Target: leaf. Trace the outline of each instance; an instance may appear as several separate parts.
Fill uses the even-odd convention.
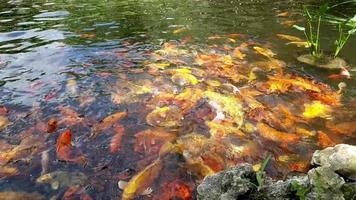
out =
[[[290,35],[284,34],[276,34],[277,36],[278,37],[282,39],[291,41],[292,42],[305,42],[305,41],[298,37]]]
[[[288,17],[289,16],[289,12],[287,10],[286,12],[282,12],[277,14],[276,16],[279,17]]]
[[[182,27],[173,31],[173,34],[179,34],[183,32],[189,30],[185,27]]]
[[[188,169],[195,175],[201,178],[202,179],[208,176],[215,174],[215,171],[207,165],[201,160],[197,159],[199,160],[187,160],[186,163]]]
[[[118,126],[116,127],[115,128],[115,133],[113,137],[111,138],[110,147],[110,152],[113,153],[120,151],[121,142],[123,134],[124,134],[124,130],[125,130],[123,126]]]
[[[279,81],[271,80],[266,83],[270,86],[269,87],[267,91],[268,95],[269,94],[277,92],[285,93],[289,90],[292,85],[291,83],[283,81]]]
[[[64,160],[70,160],[72,144],[71,145],[72,138],[72,134],[70,130],[67,130],[62,133],[61,133],[57,139],[56,146],[56,152],[59,159]]]
[[[289,170],[292,171],[298,172],[305,173],[309,170],[310,166],[309,160],[305,160],[305,161],[296,162],[292,163],[289,163],[288,166]]]
[[[302,27],[297,25],[293,25],[293,29],[294,28],[300,31],[305,31],[306,30],[305,27]]]
[[[161,129],[147,129],[149,130],[142,131],[136,134],[135,135],[135,140],[134,151],[146,154],[150,154],[150,155],[158,153],[163,145],[167,142],[172,141],[176,138],[176,135],[172,133],[167,132]]]
[[[328,136],[329,135],[321,131],[318,131],[318,142],[319,146],[323,148],[332,147],[336,145],[336,143]]]
[[[231,34],[227,34],[226,37],[233,38],[239,38],[243,39],[247,37],[247,35],[239,33],[233,33]]]
[[[308,42],[304,41],[305,42],[291,42],[287,43],[287,45],[292,44],[298,46],[296,47],[301,47],[310,48],[311,46],[312,45]]]
[[[205,83],[209,86],[214,87],[218,87],[222,85],[223,84],[219,81],[217,80],[207,79],[209,80],[205,80]]]
[[[340,94],[339,94],[336,92],[332,91],[328,91],[325,89],[324,88],[323,93],[315,92],[307,92],[307,95],[311,97],[313,100],[317,100],[325,104],[333,106],[340,106],[341,104],[340,100],[341,98]]]
[[[158,107],[146,116],[146,123],[150,125],[156,127],[176,128],[182,125],[182,121],[183,117],[180,109],[176,107],[170,107],[166,106],[164,107]]]
[[[172,64],[168,63],[152,63],[145,66],[152,69],[161,69],[161,70],[166,68],[170,66]]]
[[[208,40],[212,40],[223,39],[224,37],[217,35],[213,36],[208,37]]]
[[[249,74],[248,81],[248,82],[252,82],[257,79],[257,77],[253,70],[251,70]]]
[[[132,82],[125,80],[119,80],[117,84],[116,92],[112,92],[111,98],[112,102],[113,102],[117,104],[127,103],[131,103],[140,101],[142,99],[139,99],[140,95],[149,94],[153,92],[152,82],[150,80],[146,80],[141,84],[143,85],[138,85]],[[126,90],[130,89],[129,90],[129,91]]]
[[[19,175],[20,173],[18,169],[14,167],[6,166],[0,166],[0,178],[3,178],[16,175]]]
[[[119,179],[118,184],[119,189],[123,190],[127,187],[128,183],[127,181],[120,180]]]
[[[56,151],[57,157],[61,160],[67,161],[84,164],[86,162],[86,158],[82,155],[79,155],[73,154],[72,147],[72,132],[68,129],[59,135],[56,142]]]
[[[256,177],[259,188],[261,188],[263,185],[264,184],[265,172],[264,172],[266,167],[270,160],[272,156],[273,155],[269,154],[268,155],[264,160],[259,171],[256,173]]]
[[[271,127],[261,122],[260,121],[257,125],[257,128],[261,136],[266,139],[269,140],[276,142],[287,143],[296,143],[300,140],[300,136],[299,136],[295,134],[286,133],[278,131]]]
[[[348,34],[350,34],[351,35],[356,33],[356,28],[354,28],[350,30],[349,29]]]
[[[240,50],[241,47],[236,47],[233,52],[233,56],[241,60],[243,60],[245,58],[246,54],[243,54]]]
[[[316,118],[318,117],[325,118],[327,119],[331,117],[330,112],[331,112],[331,108],[327,105],[323,104],[319,101],[313,101],[312,103],[308,104],[304,104],[305,109],[303,113],[303,116],[308,119]]]
[[[88,178],[84,173],[74,170],[68,171],[64,171],[58,170],[42,175],[36,179],[36,183],[47,184],[51,184],[52,189],[55,190],[61,189],[72,186],[83,186],[83,187],[88,184]]]
[[[201,156],[203,163],[211,168],[214,172],[218,172],[224,170],[225,167],[224,166],[225,162],[221,156],[215,153],[206,153]]]
[[[161,157],[161,158],[170,153],[174,153],[183,154],[183,144],[179,144],[175,143],[174,144],[170,142],[165,142],[167,143],[164,143],[161,147],[159,151],[159,157]]]
[[[300,200],[304,200],[306,199],[306,195],[309,191],[310,189],[308,187],[301,184],[297,181],[292,181],[291,186],[293,191],[297,191],[296,194],[299,198]]]
[[[117,112],[104,118],[100,123],[95,126],[92,133],[90,137],[94,137],[102,131],[111,127],[112,127],[116,126],[116,122],[117,123],[121,120],[127,116],[127,112]]]
[[[1,151],[0,152],[0,165],[6,164],[12,161],[15,161],[20,159],[25,158],[29,159],[32,156],[40,152],[44,147],[44,143],[47,138],[47,137],[42,135],[40,136],[35,136],[31,134],[32,135],[27,135],[22,139],[20,144],[15,146],[10,145],[5,149]],[[7,144],[2,144],[2,146],[7,146]]]
[[[229,66],[233,64],[233,60],[231,56],[230,55],[218,54],[198,54],[195,59],[196,64],[201,65],[207,65],[222,64],[229,65]]]
[[[191,200],[193,199],[192,195],[192,191],[191,187],[190,187],[182,181],[178,180],[174,180],[166,184],[164,184],[162,193],[160,192],[158,197],[153,199],[160,199],[164,200],[173,199],[187,200]]]
[[[279,23],[282,25],[284,25],[288,27],[291,27],[297,23],[297,21],[295,20],[283,20]]]
[[[295,161],[299,159],[299,155],[297,154],[285,154],[287,155],[282,155],[278,156],[276,160],[279,162],[281,162],[283,164],[287,164],[291,162]]]
[[[77,82],[75,79],[71,79],[67,81],[66,88],[69,94],[74,95],[72,96],[77,96],[78,94],[77,87],[78,89]]]
[[[0,115],[0,130],[1,130],[5,128],[10,125],[10,122],[7,117],[3,116]]]
[[[92,39],[96,38],[96,34],[92,33],[93,34],[82,34],[81,33],[80,38],[87,39]]]
[[[57,120],[54,118],[50,118],[47,125],[48,125],[47,127],[47,131],[48,133],[52,133],[56,131],[58,124]]]
[[[137,85],[131,82],[129,82],[127,83],[129,88],[132,92],[133,93],[136,95],[140,95],[145,94],[152,93],[152,89],[149,84],[145,85]]]
[[[232,38],[227,38],[226,41],[232,43],[236,43],[236,40]]]
[[[23,192],[7,191],[3,191],[1,192],[0,193],[0,199],[9,200],[45,200],[46,198],[38,193],[36,192],[31,193]]]
[[[198,79],[193,75],[189,73],[175,73],[171,78],[172,82],[173,82],[181,86],[190,85],[195,85],[199,83]]]
[[[268,58],[271,58],[275,56],[276,54],[274,53],[269,49],[264,48],[256,46],[254,47],[252,48],[254,48],[256,52]]]
[[[203,90],[196,88],[186,88],[180,93],[174,97],[174,100],[177,105],[181,105],[180,106],[182,110],[182,113],[187,113],[191,111],[191,110],[196,104],[203,96]]]
[[[203,135],[198,134],[194,133],[189,133],[191,134],[188,134],[178,138],[177,140],[177,144],[182,146],[184,152],[189,152],[189,155],[193,157],[198,157],[203,153],[204,149],[203,147],[207,144],[208,144],[210,140],[206,137]]]
[[[188,53],[188,51],[182,49],[178,49],[177,45],[176,45],[172,43],[164,43],[162,49],[155,51],[155,53],[165,56],[174,56],[187,55]]]
[[[356,122],[353,121],[349,122],[343,122],[337,123],[329,121],[326,122],[326,127],[332,131],[332,132],[336,134],[340,134],[350,136],[355,136],[356,134]]]
[[[150,186],[153,182],[160,174],[161,168],[162,170],[163,165],[162,161],[158,159],[154,162],[145,168],[133,177],[130,180],[124,190],[122,196],[122,200],[129,200],[133,199],[136,195],[141,194],[146,188]]]
[[[298,91],[303,90],[301,91],[309,90],[315,92],[321,92],[321,90],[318,85],[308,80],[301,77],[289,78],[287,77],[269,76],[269,80],[267,83],[270,85],[276,84],[273,86],[269,86],[275,88],[272,88],[272,91],[280,91],[284,93],[284,92],[288,91],[288,88],[292,86],[294,91]]]
[[[85,188],[77,186],[78,185],[72,185],[74,186],[70,186],[65,192],[62,198],[62,200],[72,200],[80,198],[78,199],[82,200],[93,200],[89,195],[84,192],[86,192]]]
[[[210,133],[212,137],[219,138],[224,137],[228,135],[233,135],[238,136],[242,138],[245,138],[246,136],[238,127],[234,127],[233,123],[225,121],[220,122],[208,121],[207,120],[206,124],[210,129]]]
[[[58,124],[68,126],[73,126],[77,124],[82,122],[84,120],[81,116],[80,118],[80,114],[68,107],[64,107],[60,106],[59,109],[62,116],[62,118],[58,123]]]
[[[211,91],[205,91],[203,95],[209,99],[209,104],[213,106],[216,110],[217,113],[222,112],[222,113],[226,113],[237,125],[239,127],[242,125],[243,121],[244,111],[243,113],[241,101],[237,98],[233,96],[229,95],[225,95]]]
[[[297,134],[303,137],[307,137],[308,138],[314,136],[315,136],[315,131],[310,131],[306,129],[300,127],[296,127],[295,129],[296,133]]]
[[[271,58],[269,60],[265,61],[260,61],[252,63],[251,66],[254,68],[260,68],[264,70],[270,71],[272,70],[276,70],[278,72],[282,72],[282,69],[285,68],[286,64],[285,62],[277,59]]]
[[[343,79],[351,79],[351,75],[349,71],[344,67],[341,67],[341,72],[338,74],[332,74],[327,77],[334,80]]]
[[[0,115],[4,115],[8,114],[9,110],[4,106],[1,106],[0,104]]]
[[[328,78],[334,80],[344,79],[348,79],[350,78],[346,76],[341,74],[332,74],[328,76]]]

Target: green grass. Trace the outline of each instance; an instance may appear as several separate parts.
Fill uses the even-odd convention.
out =
[[[261,166],[261,169],[256,173],[256,177],[258,185],[258,188],[261,188],[263,186],[265,178],[265,169],[270,160],[272,156],[271,154],[268,154],[266,158],[264,160]]]
[[[320,38],[321,34],[320,30],[322,22],[327,22],[331,24],[334,24],[338,26],[338,37],[334,43],[335,45],[334,58],[336,58],[349,40],[352,35],[356,33],[356,15],[352,17],[346,18],[338,17],[328,14],[327,12],[332,9],[338,6],[343,5],[349,3],[356,3],[356,0],[351,1],[347,1],[336,5],[330,6],[327,3],[321,6],[317,9],[313,9],[309,6],[304,6],[303,9],[304,16],[306,20],[306,25],[305,27],[294,25],[294,29],[295,28],[303,32],[307,40],[310,45],[309,49],[312,56],[316,59],[320,59],[323,55],[323,51],[321,45]]]

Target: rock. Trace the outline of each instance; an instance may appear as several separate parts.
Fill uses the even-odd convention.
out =
[[[348,183],[344,184],[342,188],[341,189],[344,195],[344,198],[347,199],[355,199],[356,197],[356,183],[354,182],[352,183]]]
[[[321,68],[330,69],[339,69],[342,67],[346,67],[347,65],[346,61],[341,58],[335,57],[337,58],[333,58],[327,57],[325,56],[317,60],[311,55],[309,54],[305,54],[307,55],[302,55],[297,57],[297,59],[298,61],[309,65],[314,66]]]
[[[257,190],[257,186],[251,181],[256,180],[256,176],[253,170],[251,165],[245,164],[234,168],[230,169],[205,178],[202,184],[198,186],[197,191],[198,194],[197,199],[200,200],[226,200],[247,199],[253,192]]]
[[[280,181],[275,181],[269,178],[267,178],[263,188],[261,188],[258,199],[262,199],[281,200],[287,200],[291,199],[294,195],[294,192],[292,186],[293,183],[304,187],[307,188],[309,184],[307,177],[303,176],[294,176],[289,178],[285,181],[279,180]]]
[[[289,177],[285,180],[274,180],[267,176],[262,187],[258,187],[256,179],[256,173],[249,164],[244,164],[221,172],[205,178],[201,184],[197,187],[197,200],[237,200],[241,199],[246,200],[281,200],[298,199],[313,200],[317,199],[324,200],[347,200],[356,199],[356,182],[351,179],[355,177],[356,171],[356,146],[342,144],[315,152],[312,159],[312,164],[319,166],[310,170],[307,175],[294,176]],[[344,177],[340,176],[341,173]]]
[[[313,169],[308,172],[308,176],[311,187],[311,191],[306,195],[307,199],[321,199],[340,200],[345,199],[343,194],[341,190],[342,187],[345,183],[344,179],[337,174],[331,169],[327,167],[319,167],[314,169]]]
[[[356,146],[349,145],[345,144],[339,144],[334,147],[330,147],[323,150],[317,151],[313,154],[312,161],[310,162],[314,165],[317,165],[330,168],[332,170],[343,175],[348,177],[349,179],[356,180]]]

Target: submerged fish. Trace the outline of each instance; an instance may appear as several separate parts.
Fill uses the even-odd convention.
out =
[[[51,184],[52,189],[56,190],[60,188],[61,187],[66,187],[76,185],[80,185],[80,186],[84,185],[88,182],[88,178],[86,177],[84,173],[78,172],[57,171],[56,171],[49,173],[43,175],[36,179],[37,184],[38,183],[44,183]]]
[[[18,192],[10,191],[6,191],[4,192],[0,192],[0,200],[44,200],[45,198],[45,197],[37,193]]]
[[[10,123],[8,119],[9,118],[3,117],[5,116],[0,116],[0,130],[6,128],[9,124],[10,126]]]
[[[43,151],[41,155],[41,162],[42,168],[41,175],[43,175],[47,172],[48,168],[49,158],[49,150],[45,150],[47,151]]]

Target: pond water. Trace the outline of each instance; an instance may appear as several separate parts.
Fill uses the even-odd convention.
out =
[[[312,1],[262,0],[247,0],[228,1],[199,0],[177,1],[172,0],[110,1],[91,0],[65,1],[50,1],[0,0],[0,198],[14,195],[14,199],[135,199],[195,199],[196,187],[205,176],[243,162],[250,162],[257,170],[268,154],[273,155],[265,171],[273,177],[281,179],[291,173],[308,171],[310,155],[315,150],[341,143],[356,144],[356,92],[353,66],[356,65],[356,37],[352,37],[339,56],[348,62],[351,79],[335,76],[340,71],[322,69],[299,63],[295,58],[309,52],[305,47],[287,43],[304,41],[303,33],[293,28],[293,24],[304,25],[301,5],[316,3]],[[333,50],[333,41],[337,34],[337,27],[327,24],[322,27],[322,47],[327,52]],[[353,16],[356,7],[346,6],[335,13],[343,12]],[[286,35],[292,35],[300,38],[291,40]]]

